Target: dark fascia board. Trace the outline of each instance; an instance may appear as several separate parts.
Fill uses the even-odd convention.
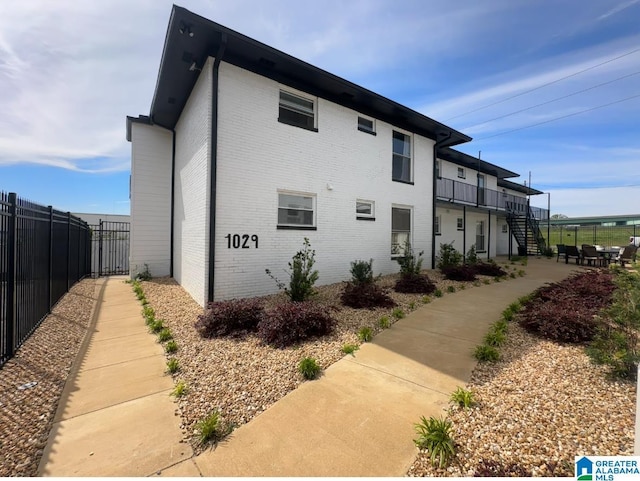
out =
[[[502,179],[510,177],[517,177],[520,175],[501,167],[456,150],[449,148],[445,148],[438,151],[438,158],[445,160],[464,167],[497,177],[498,179]]]
[[[148,125],[152,125],[151,119],[147,116],[141,115],[137,117],[126,116],[126,140],[131,142],[131,129],[133,123],[138,123]]]
[[[437,140],[451,136],[444,146],[451,146],[470,141],[471,137],[400,104],[321,69],[175,5],[171,13],[150,113],[151,122],[169,129],[174,129],[206,59],[215,55],[224,33],[228,37],[223,61],[264,76],[286,85],[339,104],[406,130]],[[196,68],[189,70],[194,61]]]
[[[505,180],[500,178],[497,183],[498,187],[506,188],[529,195],[536,195],[543,194],[544,192],[510,181]]]

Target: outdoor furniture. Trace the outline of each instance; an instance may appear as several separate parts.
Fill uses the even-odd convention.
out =
[[[557,263],[561,255],[564,256],[566,252],[566,246],[563,244],[558,244],[556,245],[557,249]]]
[[[565,246],[565,263],[568,264],[570,258],[575,260],[577,265],[578,264],[579,264],[581,260],[581,256],[580,252],[576,246],[572,246],[569,245]]]
[[[596,249],[594,245],[588,245],[582,244],[582,256],[583,264],[586,260],[588,266],[597,264],[602,265],[603,260]]]
[[[624,248],[616,258],[612,259],[614,262],[619,263],[623,268],[626,262],[632,262],[636,254],[638,248],[633,245],[629,245]]]

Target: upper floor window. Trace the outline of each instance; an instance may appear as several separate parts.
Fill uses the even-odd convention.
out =
[[[375,135],[376,134],[375,129],[375,125],[373,120],[358,116],[358,130]]]
[[[278,192],[278,228],[315,228],[315,195],[289,193],[285,192]]]
[[[283,91],[280,91],[279,108],[279,121],[288,124],[311,130],[315,130],[315,101]]]
[[[466,173],[464,168],[460,167],[458,167],[457,170],[457,177],[460,178],[465,179],[466,177]]]
[[[402,182],[411,183],[412,179],[411,164],[411,140],[409,136],[399,132],[393,131],[393,155],[392,176],[392,180]]]

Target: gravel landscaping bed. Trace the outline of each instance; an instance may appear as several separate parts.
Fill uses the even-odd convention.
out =
[[[478,405],[468,410],[451,407],[448,412],[453,424],[452,434],[458,451],[447,469],[434,469],[426,452],[420,452],[408,472],[408,476],[472,476],[483,459],[485,465],[500,466],[515,474],[522,476],[574,476],[574,455],[633,455],[636,391],[636,383],[608,381],[605,367],[592,365],[582,347],[558,344],[537,338],[510,322],[507,342],[500,348],[503,358],[500,362],[478,364],[467,387],[474,392]]]
[[[175,356],[179,360],[180,371],[174,375],[175,382],[182,381],[188,386],[187,394],[176,401],[182,418],[182,429],[186,439],[193,440],[196,423],[214,410],[218,410],[225,422],[238,426],[247,422],[305,381],[297,371],[298,362],[305,357],[315,358],[321,367],[325,369],[344,356],[341,349],[344,344],[360,344],[356,334],[361,327],[368,326],[376,333],[380,330],[378,323],[381,316],[387,316],[392,324],[395,320],[391,315],[392,309],[353,309],[339,304],[343,283],[318,287],[314,301],[324,306],[338,322],[335,331],[329,336],[305,342],[292,348],[278,349],[265,345],[254,335],[232,338],[202,339],[193,326],[203,309],[171,278],[157,278],[141,283],[146,297],[156,314],[171,331],[179,349]],[[388,292],[406,314],[422,305],[423,295],[394,293],[390,288]],[[473,284],[444,280],[437,271],[425,271],[445,296],[454,294],[446,292],[449,285],[459,290],[463,284],[466,289],[474,288]],[[262,298],[266,308],[287,300],[283,293]],[[399,275],[388,275],[377,281],[381,286],[391,288]],[[481,283],[491,278],[478,276]],[[193,442],[195,451],[201,449]],[[432,296],[433,303],[438,300]]]
[[[64,386],[87,330],[95,299],[95,279],[85,279],[76,284],[57,304],[43,322],[17,352],[0,370],[0,477],[15,476],[35,476],[53,421]]]

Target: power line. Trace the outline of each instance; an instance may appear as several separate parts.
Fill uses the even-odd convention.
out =
[[[526,126],[502,132],[489,136],[473,140],[484,140],[495,137],[522,130],[552,122],[574,116],[580,114],[592,111],[629,100],[640,97],[640,93],[636,95],[621,99],[605,104],[594,107],[569,114],[547,120]]]
[[[640,74],[640,71],[632,73],[600,84],[581,90],[541,103],[519,110],[506,114],[499,116],[471,126],[465,129],[469,129],[511,116],[520,113],[545,105],[574,96],[599,87],[636,75]]]
[[[598,64],[579,71],[560,78],[546,83],[539,86],[514,95],[492,103],[452,117],[450,117],[444,120],[444,122],[464,116],[507,101],[518,97],[564,80],[578,75],[614,61],[640,51],[640,47],[631,51]]]

